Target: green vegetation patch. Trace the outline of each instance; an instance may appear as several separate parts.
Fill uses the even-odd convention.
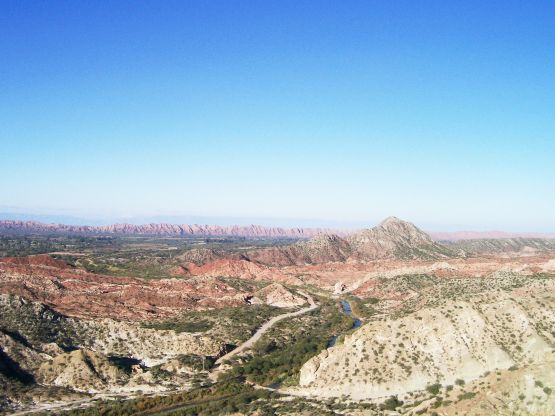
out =
[[[255,345],[252,350],[252,354],[246,358],[236,359],[232,362],[233,367],[230,373],[223,377],[244,377],[249,381],[257,384],[266,386],[282,384],[293,385],[298,383],[299,370],[304,363],[327,347],[332,336],[352,329],[353,320],[341,312],[335,301],[323,298],[318,300],[320,308],[308,314],[281,322],[264,335]]]
[[[267,305],[242,305],[240,306],[201,311],[192,311],[171,319],[163,321],[149,322],[143,322],[141,326],[158,330],[172,330],[178,332],[202,332],[211,337],[222,342],[227,343],[237,344],[246,340],[265,322],[273,317],[286,312],[284,309]]]

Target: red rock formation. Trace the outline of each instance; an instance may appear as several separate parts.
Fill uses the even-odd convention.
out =
[[[256,289],[255,287],[239,290],[229,285],[220,277],[193,278],[186,280],[171,279],[151,280],[115,277],[95,274],[70,267],[64,263],[46,256],[31,256],[20,258],[6,258],[0,260],[0,293],[13,294],[49,305],[63,314],[80,317],[108,317],[135,320],[173,316],[184,310],[202,309],[243,304],[246,298]]]
[[[47,255],[34,255],[36,256],[18,257],[14,257],[0,258],[0,263],[2,263],[19,266],[36,266],[51,267],[61,269],[67,269],[72,267],[65,262],[53,258]]]

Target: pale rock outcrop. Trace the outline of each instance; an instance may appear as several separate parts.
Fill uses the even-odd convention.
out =
[[[262,299],[267,304],[273,306],[285,308],[300,306],[306,303],[305,297],[295,295],[279,283],[273,283],[258,291],[254,294],[256,298]]]
[[[555,259],[552,259],[548,261],[542,266],[542,270],[545,272],[551,272],[555,271]]]
[[[61,354],[48,361],[41,364],[38,370],[38,378],[41,383],[72,388],[76,390],[91,391],[100,391],[104,390],[111,385],[123,383],[127,378],[127,374],[108,360],[106,356],[97,352],[79,349],[71,352]]]
[[[555,319],[554,309],[546,310],[532,299],[527,299],[517,302],[507,294],[470,302],[450,302],[441,308],[428,308],[401,318],[370,322],[354,333],[345,337],[344,343],[328,349],[310,360],[301,368],[300,385],[304,393],[324,397],[336,397],[347,395],[355,399],[365,399],[404,394],[412,391],[421,390],[433,383],[452,384],[458,379],[471,381],[490,371],[507,368],[520,363],[539,363],[552,354],[553,335],[547,330],[538,331],[538,328],[550,328]]]
[[[85,340],[84,345],[88,348],[105,354],[120,355],[134,358],[142,362],[149,367],[163,363],[179,355],[190,354],[209,356],[218,356],[225,346],[209,337],[185,332],[177,333],[170,330],[156,330],[140,326],[132,323],[116,321],[108,319],[94,321],[82,321],[80,330]]]
[[[416,258],[445,258],[454,257],[455,253],[451,251],[446,247],[433,241],[430,236],[409,222],[403,221],[395,217],[389,217],[383,221],[377,226],[352,235],[347,239],[352,250],[351,256],[357,259],[364,260],[388,258],[413,259]]]

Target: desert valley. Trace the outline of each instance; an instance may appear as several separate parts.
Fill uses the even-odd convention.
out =
[[[12,221],[0,222],[0,351],[1,411],[7,414],[121,415],[254,414],[264,415],[309,414],[381,415],[548,414],[555,406],[555,271],[555,241],[546,236],[478,239],[435,239],[410,223],[391,216],[373,228],[351,231],[241,227],[129,226],[77,228]]]
[[[0,416],[555,416],[555,93],[555,1],[366,1],[139,0],[89,1],[0,0]]]

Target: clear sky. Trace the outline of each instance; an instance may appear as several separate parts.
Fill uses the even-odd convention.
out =
[[[267,1],[5,1],[0,2],[0,210],[118,218],[126,216],[188,215],[222,217],[305,219],[371,224],[392,214],[435,230],[484,229],[555,232],[555,1]]]

